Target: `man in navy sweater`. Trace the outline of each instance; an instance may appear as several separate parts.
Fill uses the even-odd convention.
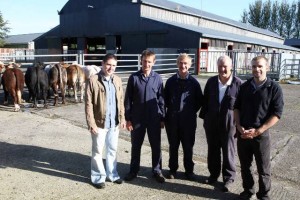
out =
[[[163,122],[165,113],[163,93],[163,82],[160,75],[152,70],[152,68],[155,62],[155,55],[152,51],[146,50],[142,54],[141,59],[142,69],[134,73],[129,77],[125,97],[125,112],[126,126],[128,131],[131,131],[131,155],[130,170],[125,179],[126,181],[130,181],[137,177],[137,175],[140,169],[140,163],[141,149],[146,132],[146,130],[152,151],[152,172],[157,182],[162,183],[166,181],[161,171],[162,167],[161,148],[161,128],[164,128],[164,122]]]
[[[196,114],[200,108],[202,103],[202,91],[200,85],[196,79],[189,74],[189,69],[192,63],[191,57],[186,54],[180,54],[177,59],[178,72],[167,80],[165,87],[165,98],[166,114],[165,123],[169,144],[169,178],[174,179],[178,168],[178,149],[181,142],[184,155],[183,162],[187,179],[192,180],[194,179],[194,163],[192,158],[193,156],[193,148],[195,141],[196,122],[197,116]]]
[[[277,123],[282,115],[283,107],[283,96],[281,88],[277,83],[266,76],[266,73],[269,67],[268,60],[263,56],[259,56],[252,59],[252,71],[253,77],[241,85],[240,90],[234,108],[235,119],[238,132],[238,151],[241,167],[241,172],[244,190],[240,195],[240,199],[250,199],[255,192],[253,176],[251,170],[253,155],[255,158],[259,180],[259,189],[256,195],[258,199],[270,200],[269,193],[271,186],[271,177],[270,167],[271,169],[270,152],[271,145],[270,142],[270,134],[269,129]]]

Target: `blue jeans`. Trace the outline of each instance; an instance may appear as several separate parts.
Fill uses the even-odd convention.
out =
[[[108,129],[104,129],[98,128],[97,135],[93,134],[92,135],[92,146],[91,169],[91,180],[93,184],[97,184],[105,182],[106,178],[113,182],[121,177],[118,174],[116,166],[117,166],[117,151],[119,131],[118,125],[117,127]],[[106,166],[104,167],[102,154],[104,146],[106,146]]]

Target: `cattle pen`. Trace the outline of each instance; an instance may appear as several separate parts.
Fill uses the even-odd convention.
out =
[[[200,50],[196,53],[188,53],[192,58],[192,65],[190,69],[191,73],[196,75],[203,74],[217,73],[217,58],[222,55],[227,55],[232,58],[234,74],[243,78],[251,76],[251,59],[256,56],[263,55],[269,60],[270,69],[267,74],[273,79],[277,80],[290,79],[288,78],[300,79],[300,54],[282,53],[275,53],[242,51],[234,50],[230,51],[226,50],[213,51],[209,50]],[[30,52],[26,51],[22,52],[18,51],[14,53],[8,54],[0,54],[0,61],[5,63],[12,62],[16,62],[22,64],[22,68],[26,68],[36,62],[42,62],[45,64],[53,64],[62,62],[71,64],[76,63],[84,66],[87,65],[92,65],[101,66],[102,59],[105,54],[86,54],[81,51],[62,54],[34,54],[34,50]],[[118,65],[116,71],[116,73],[121,75],[123,78],[127,78],[132,73],[140,69],[141,65],[140,62],[141,54],[116,54],[118,61]],[[176,61],[178,54],[156,54],[156,61],[153,69],[159,73],[165,78],[169,75],[177,71]]]

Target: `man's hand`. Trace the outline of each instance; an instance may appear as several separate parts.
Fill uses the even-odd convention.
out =
[[[97,130],[95,130],[95,129],[91,127],[90,129],[90,133],[96,135],[97,135]]]
[[[244,133],[241,134],[241,138],[246,139],[252,139],[262,134],[262,133],[259,129],[251,128],[252,129],[245,130]]]
[[[126,121],[126,128],[128,131],[132,131],[133,129],[133,127],[131,121]]]

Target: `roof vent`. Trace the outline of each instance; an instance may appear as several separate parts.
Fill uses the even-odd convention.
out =
[[[132,0],[132,3],[138,3],[139,0]]]

